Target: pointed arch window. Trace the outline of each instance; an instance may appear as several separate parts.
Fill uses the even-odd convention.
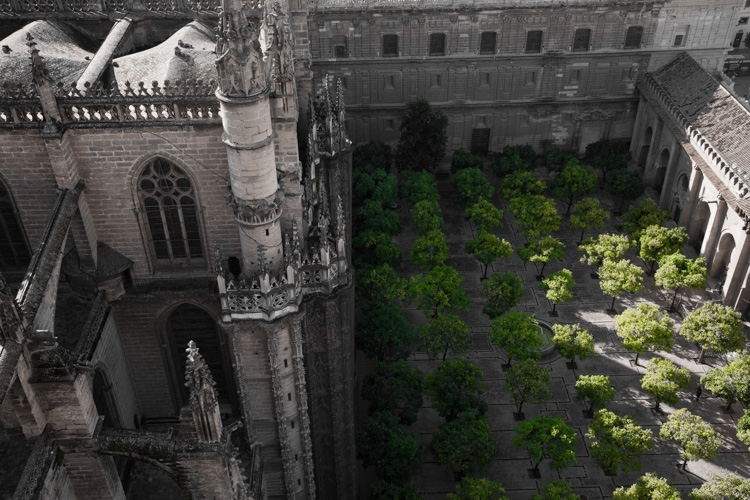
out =
[[[0,268],[5,271],[16,269],[24,269],[29,265],[31,258],[30,250],[25,237],[23,227],[14,202],[10,193],[6,185],[0,181]]]
[[[194,189],[190,179],[182,169],[162,158],[156,158],[145,167],[138,180],[138,193],[145,219],[151,249],[157,261],[177,263],[192,263],[203,260],[204,255],[197,210],[198,210]]]

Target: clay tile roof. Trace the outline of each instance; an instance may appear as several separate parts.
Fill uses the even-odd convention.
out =
[[[158,45],[149,49],[114,59],[113,70],[114,79],[121,85],[128,81],[132,84],[143,82],[150,86],[151,82],[156,81],[162,83],[166,80],[173,82],[187,79],[208,81],[217,79],[215,64],[215,39],[211,28],[198,21],[193,21],[179,30],[165,41]]]
[[[93,58],[93,53],[86,51],[78,45],[75,35],[68,28],[61,24],[53,21],[38,20],[27,25],[0,41],[0,46],[8,46],[0,54],[0,82],[31,84],[32,79],[29,47],[27,45],[27,34],[31,34],[44,60],[50,76],[53,82],[60,82],[69,83],[77,80],[83,73],[89,62],[86,57]]]
[[[728,165],[736,164],[735,170],[742,178],[750,173],[750,113],[734,96],[706,71],[691,57],[686,52],[651,75],[688,120],[692,126],[698,130]]]

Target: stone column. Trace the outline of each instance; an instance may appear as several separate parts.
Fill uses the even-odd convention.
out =
[[[694,165],[689,184],[690,188],[689,196],[686,205],[685,209],[680,219],[679,224],[688,228],[696,206],[698,202],[698,194],[699,194],[703,179],[703,173],[697,165]]]
[[[750,266],[750,236],[746,233],[739,256],[733,269],[731,269],[725,285],[724,304],[731,307],[734,307],[739,295],[739,291],[744,283],[745,277]]]
[[[656,170],[653,166],[656,154],[656,148],[655,146],[659,141],[663,127],[663,121],[659,119],[653,134],[651,142],[649,146],[649,151],[644,170],[644,184],[651,185],[653,182]]]
[[[716,249],[718,242],[718,238],[722,229],[727,210],[727,204],[722,195],[718,195],[718,205],[716,210],[712,215],[710,226],[711,228],[709,234],[704,243],[700,253],[706,258],[707,268],[711,268]]]

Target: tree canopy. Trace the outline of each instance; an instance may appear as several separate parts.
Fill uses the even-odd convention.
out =
[[[742,331],[743,325],[740,315],[728,307],[717,303],[707,302],[701,307],[690,312],[683,322],[679,333],[688,340],[700,343],[702,347],[698,362],[702,364],[705,354],[705,350],[709,349],[718,355],[722,355],[735,351],[741,350],[745,346],[746,338]]]
[[[701,417],[694,415],[687,410],[682,408],[669,415],[668,420],[661,428],[659,436],[663,439],[672,439],[678,441],[684,450],[681,455],[684,461],[683,470],[689,461],[702,459],[708,461],[718,455],[718,450],[722,443],[721,437]]]
[[[551,375],[547,369],[538,365],[536,359],[524,359],[509,368],[506,373],[505,384],[505,389],[510,395],[512,400],[516,403],[518,413],[522,412],[524,402],[535,402],[539,403],[544,402],[550,399],[552,395],[549,388],[551,380]]]
[[[432,171],[443,159],[446,153],[448,117],[439,110],[434,110],[426,100],[421,99],[415,102],[410,103],[401,118],[400,129],[401,133],[396,153],[396,163],[399,170]]]
[[[542,489],[542,495],[534,494],[531,500],[580,500],[580,496],[572,492],[572,487],[566,480],[562,479],[554,480],[550,483],[543,486]]]
[[[501,153],[493,156],[492,161],[492,165],[497,174],[503,176],[521,170],[528,170],[532,169],[531,164],[536,154],[531,145],[516,145],[512,146],[505,146]]]
[[[463,147],[453,153],[451,164],[451,172],[454,173],[461,169],[470,168],[476,168],[481,169],[483,165],[483,158],[473,155]]]
[[[544,279],[540,285],[540,290],[546,290],[546,296],[553,304],[553,308],[552,312],[555,313],[556,304],[566,302],[572,298],[572,291],[575,283],[570,270],[564,269],[551,274],[549,277]]]
[[[644,187],[640,178],[626,169],[618,169],[611,172],[603,186],[605,190],[620,197],[620,202],[617,211],[621,212],[626,202],[630,200],[634,200],[641,196],[644,191]]]
[[[560,150],[559,148],[555,148],[548,151],[546,155],[546,167],[550,170],[557,172],[561,171],[570,161],[578,162],[578,160],[576,152],[572,150]]]
[[[517,248],[517,253],[524,262],[528,261],[533,262],[541,277],[543,276],[544,270],[547,264],[553,259],[560,260],[565,259],[565,244],[557,238],[548,235],[546,236],[534,237],[526,247]],[[540,269],[537,264],[542,264]]]
[[[509,242],[503,239],[502,240],[495,235],[487,231],[480,231],[477,238],[466,242],[465,247],[466,252],[473,255],[482,266],[482,277],[486,279],[489,266],[498,258],[506,260],[512,255],[513,249]]]
[[[739,357],[733,360],[724,367],[714,368],[701,378],[701,384],[710,392],[715,396],[725,399],[730,407],[735,401],[739,401],[746,406],[750,405],[750,354],[742,353]]]
[[[402,171],[399,176],[400,177],[398,185],[400,198],[407,201],[413,206],[421,201],[430,201],[436,203],[439,201],[439,194],[437,188],[437,184],[432,174],[426,171]]]
[[[508,200],[525,195],[541,195],[546,191],[547,186],[544,180],[537,178],[532,171],[520,170],[507,175],[501,180],[500,191],[501,195],[504,199]]]
[[[409,355],[411,346],[414,340],[414,331],[412,326],[406,319],[402,310],[394,304],[370,307],[365,312],[363,319],[358,323],[355,341],[358,349],[362,350],[368,358],[375,358],[379,361],[402,359]]]
[[[631,241],[628,236],[616,234],[602,234],[595,238],[588,238],[582,241],[578,249],[584,253],[581,262],[598,267],[606,260],[616,261],[621,260],[625,253],[631,246]]]
[[[423,403],[422,391],[423,387],[423,374],[419,369],[411,367],[403,359],[393,363],[379,362],[374,369],[365,376],[362,387],[362,397],[370,402],[370,414],[384,411],[392,413],[398,419],[400,424],[411,425],[416,421],[418,411]]]
[[[422,349],[433,359],[441,355],[444,362],[448,353],[457,354],[463,353],[470,345],[471,337],[468,327],[465,322],[456,315],[452,313],[448,313],[430,319],[427,324],[421,326],[418,330],[419,337],[426,341]]]
[[[475,408],[458,414],[456,419],[444,422],[433,436],[431,447],[437,465],[449,465],[454,473],[454,477],[459,478],[488,468],[497,452],[497,443],[490,429],[487,418],[479,414]]]
[[[585,159],[593,168],[601,170],[603,175],[603,180],[606,182],[608,172],[625,168],[630,160],[631,156],[627,143],[615,142],[607,140],[601,140],[587,145],[585,152]]]
[[[561,218],[558,214],[554,201],[541,195],[524,195],[524,196],[513,198],[508,206],[508,210],[514,215],[516,223],[523,229],[524,235],[528,240],[542,236],[546,236],[559,229]]]
[[[597,175],[586,166],[571,162],[566,165],[556,177],[552,185],[551,192],[554,197],[563,201],[566,207],[565,215],[569,215],[573,203],[588,194],[595,190],[597,183]]]
[[[487,304],[483,307],[483,312],[493,319],[504,314],[521,301],[524,296],[523,281],[521,277],[511,272],[503,274],[495,272],[490,277],[482,282],[482,294],[487,297]]]
[[[371,485],[370,490],[370,500],[422,500],[423,496],[419,492],[417,486],[412,482],[407,483],[402,485],[398,484],[394,484],[383,480],[378,480]]]
[[[457,487],[456,493],[448,493],[447,500],[508,500],[505,494],[507,493],[500,483],[494,482],[484,478],[479,478],[463,477],[462,481]]]
[[[640,303],[635,310],[631,309],[626,310],[615,318],[615,332],[620,337],[623,348],[636,352],[634,363],[637,364],[639,355],[651,350],[662,350],[667,351],[672,348],[674,335],[673,322],[668,316],[664,315],[658,307],[645,303]]]
[[[583,198],[573,206],[573,213],[571,217],[571,223],[573,227],[581,230],[581,234],[580,239],[583,240],[584,232],[597,228],[600,230],[604,230],[604,223],[610,219],[610,213],[600,207],[600,201],[596,198]]]
[[[558,324],[552,326],[553,335],[552,340],[555,344],[560,354],[572,363],[577,355],[582,360],[594,355],[594,340],[592,335],[584,328],[579,324]]]
[[[604,409],[614,398],[614,389],[610,384],[609,377],[602,375],[580,375],[577,379],[574,387],[576,392],[576,399],[585,402],[589,405],[588,411],[592,412],[599,409]]]
[[[539,414],[535,418],[521,422],[516,429],[516,435],[510,440],[514,446],[525,449],[535,464],[535,469],[538,470],[540,463],[547,458],[551,459],[550,468],[559,471],[574,465],[576,461],[576,454],[575,450],[577,437],[576,431],[565,423],[562,419]]]
[[[680,401],[677,396],[677,392],[682,389],[686,389],[690,384],[690,372],[685,368],[679,367],[669,360],[657,357],[650,360],[647,373],[642,377],[641,384],[642,388],[654,396],[655,404],[655,409],[658,410],[661,402],[665,402],[671,405],[675,405]]]
[[[483,372],[482,368],[473,364],[462,357],[453,359],[445,361],[434,371],[426,376],[424,384],[425,392],[433,407],[442,417],[448,420],[455,419],[458,414],[469,409],[476,409],[481,413],[485,413],[488,404],[481,400],[480,395],[485,390],[481,381],[483,377]]]
[[[434,267],[425,274],[413,276],[410,281],[407,295],[413,300],[417,301],[417,307],[425,312],[425,315],[437,316],[444,311],[467,310],[471,307],[471,301],[466,295],[462,285],[464,278],[452,267],[442,264]]]
[[[496,227],[502,227],[503,211],[499,209],[493,204],[485,198],[482,198],[474,204],[468,207],[465,212],[470,221],[476,225],[478,231],[486,231],[490,232]]]
[[[356,275],[356,289],[358,296],[364,299],[365,303],[375,305],[378,303],[384,305],[389,305],[395,302],[403,300],[406,296],[407,281],[399,277],[389,264],[383,264],[379,266],[359,269]]]
[[[667,483],[667,480],[658,476],[653,473],[646,473],[644,476],[640,477],[636,483],[629,488],[621,487],[617,488],[613,493],[612,500],[681,500],[680,493],[674,488]]]
[[[425,199],[414,204],[411,209],[412,215],[412,224],[419,234],[422,235],[432,231],[443,231],[444,222],[439,204],[435,200]]]
[[[419,268],[423,271],[428,271],[440,265],[443,265],[450,255],[445,236],[440,230],[432,230],[426,232],[416,239],[411,248],[410,253],[411,263]]]
[[[538,323],[532,315],[519,311],[509,311],[504,315],[493,320],[489,333],[489,340],[505,351],[508,356],[508,366],[514,358],[536,358],[540,357],[540,351],[544,344],[540,335],[540,329]]]
[[[737,425],[737,435],[738,439],[750,447],[750,410],[745,409],[742,417],[738,420]]]
[[[697,290],[705,288],[708,276],[706,266],[706,262],[704,257],[700,257],[694,260],[689,259],[680,252],[660,258],[659,267],[655,274],[655,281],[656,285],[667,290],[672,290],[674,291],[670,305],[670,309],[672,309],[676,297],[680,288],[689,287]]]
[[[610,309],[614,308],[615,298],[626,292],[635,293],[643,289],[643,270],[638,266],[633,264],[628,260],[605,260],[600,267],[598,271],[600,279],[600,287],[604,293],[613,296],[613,300]]]
[[[652,198],[647,198],[638,205],[631,206],[629,210],[622,215],[621,219],[623,223],[625,232],[636,242],[640,239],[641,232],[648,227],[654,225],[662,226],[669,219],[670,215],[668,211],[660,209],[657,203]]]
[[[482,198],[490,201],[495,191],[480,169],[468,168],[459,171],[452,176],[451,183],[455,190],[451,198],[455,204],[465,209],[476,204]]]
[[[412,472],[421,469],[421,455],[415,435],[406,432],[399,426],[395,417],[387,412],[380,412],[371,416],[365,423],[362,431],[357,440],[359,458],[363,460],[364,467],[373,466],[379,478],[393,484],[402,485],[407,483]]]
[[[644,262],[650,265],[650,269],[653,273],[654,265],[665,256],[681,252],[683,247],[687,241],[688,237],[684,227],[678,227],[670,229],[660,225],[650,225],[641,232],[639,243],[640,243],[640,250],[639,255]]]
[[[386,263],[392,267],[399,267],[401,260],[401,253],[397,245],[392,242],[391,235],[386,233],[369,230],[365,230],[354,237],[352,243],[355,256],[355,265],[357,269],[365,267],[375,267]]]
[[[711,479],[690,493],[690,500],[737,500],[750,498],[750,479],[742,478],[732,474],[723,474],[719,475],[712,475]]]
[[[617,474],[620,469],[625,473],[641,469],[640,457],[644,452],[649,451],[653,448],[653,436],[650,430],[642,428],[629,415],[618,415],[607,410],[601,409],[596,412],[594,420],[589,424],[589,431],[585,436],[593,440],[590,447],[592,456],[598,465],[608,474]]]

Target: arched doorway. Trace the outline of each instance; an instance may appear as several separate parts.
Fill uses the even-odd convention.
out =
[[[736,246],[734,238],[730,233],[726,233],[721,238],[719,242],[718,250],[711,265],[710,276],[716,278],[718,277],[721,285],[723,285],[726,280],[729,267],[731,263],[732,254]]]
[[[664,149],[660,154],[658,162],[658,165],[652,186],[657,192],[659,194],[661,194],[669,162],[670,154],[668,149]]]
[[[653,135],[653,130],[650,126],[645,130],[644,136],[640,150],[638,156],[638,161],[637,163],[638,167],[644,169],[648,160],[648,156]]]
[[[694,218],[689,230],[689,243],[696,251],[699,255],[700,253],[710,217],[710,210],[708,204],[704,201],[700,201],[696,209]]]
[[[185,385],[186,349],[189,341],[193,340],[210,369],[214,379],[219,402],[223,406],[222,412],[233,411],[236,406],[236,392],[232,375],[229,353],[223,340],[223,335],[212,316],[201,308],[192,304],[182,304],[171,312],[166,323],[166,330],[169,347],[168,355],[171,359],[172,365],[173,386],[178,408],[188,404],[189,398],[188,391]]]

